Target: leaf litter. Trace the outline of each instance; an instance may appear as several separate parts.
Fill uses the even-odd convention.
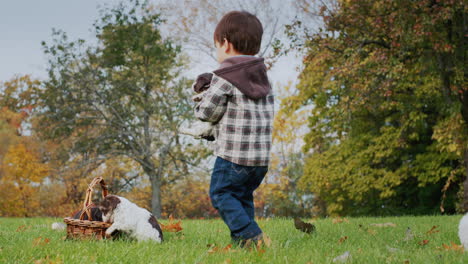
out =
[[[440,232],[441,231],[436,229],[439,227],[434,225],[430,230],[425,233],[428,234],[432,234]]]
[[[164,224],[160,223],[162,230],[162,231],[171,232],[178,232],[184,229],[181,226],[181,222],[180,220],[176,222],[175,221],[171,214],[169,217],[169,222],[166,224]]]
[[[437,249],[447,251],[453,251],[461,253],[465,252],[464,251],[464,247],[461,245],[459,245],[451,241],[450,243],[451,243],[450,245],[442,244],[442,247],[437,247]]]
[[[36,238],[33,241],[33,246],[43,246],[49,243],[50,241],[50,239],[48,238],[42,238],[42,236],[40,236]]]

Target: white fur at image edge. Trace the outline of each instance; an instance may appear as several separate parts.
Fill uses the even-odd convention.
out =
[[[464,246],[465,250],[468,250],[468,213],[462,217],[462,218],[459,225],[459,231],[458,233],[461,244]]]

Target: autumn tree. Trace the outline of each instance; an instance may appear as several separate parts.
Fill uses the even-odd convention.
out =
[[[27,148],[24,142],[10,146],[8,151],[4,157],[1,164],[4,173],[0,179],[0,184],[2,191],[2,198],[0,212],[4,214],[20,216],[29,216],[34,215],[38,207],[39,201],[34,196],[42,181],[48,174],[49,167],[41,161],[37,151],[30,144]]]
[[[175,45],[170,39],[161,37],[159,28],[163,22],[159,14],[152,12],[146,2],[129,1],[113,7],[101,9],[101,16],[94,25],[98,45],[91,45],[82,40],[69,41],[66,34],[60,31],[54,31],[52,44],[43,43],[44,52],[49,56],[48,71],[50,76],[44,82],[44,91],[41,96],[44,110],[41,114],[40,128],[42,136],[59,141],[65,138],[74,137],[71,152],[77,154],[88,152],[93,153],[96,159],[106,159],[117,156],[127,157],[137,162],[150,179],[152,190],[152,211],[156,216],[161,216],[161,184],[170,176],[186,174],[190,163],[195,162],[204,152],[192,147],[186,148],[187,144],[176,132],[179,125],[191,116],[191,103],[189,99],[189,83],[180,76],[184,63],[180,53],[180,47]]]
[[[255,205],[258,216],[266,216],[309,217],[313,214],[315,214],[312,210],[312,202],[317,199],[312,199],[312,193],[308,190],[298,188],[300,179],[303,174],[305,155],[302,151],[303,142],[303,138],[307,131],[307,115],[308,113],[306,109],[300,109],[296,111],[282,106],[287,104],[296,91],[291,84],[281,87],[275,95],[277,101],[279,102],[280,110],[275,114],[273,136],[272,134],[274,148],[272,152],[271,157],[268,174],[260,187],[256,190],[255,195],[256,202]]]
[[[0,82],[0,107],[6,107],[12,111],[19,112],[22,110],[30,110],[38,104],[39,91],[40,87],[40,81],[31,77],[30,75],[23,75],[14,77],[7,81]]]
[[[462,1],[392,1],[388,0],[368,1],[343,0],[339,1],[323,1],[312,4],[308,1],[298,1],[304,20],[320,17],[322,25],[315,31],[300,19],[289,26],[293,40],[301,39],[306,41],[296,43],[305,53],[303,70],[300,76],[297,95],[291,97],[286,107],[294,110],[310,107],[308,124],[310,131],[305,138],[304,151],[310,153],[301,182],[303,187],[314,192],[326,201],[328,214],[377,214],[418,213],[437,212],[443,190],[451,202],[444,205],[449,212],[454,212],[455,193],[460,189],[464,192],[464,210],[468,209],[468,110],[468,92],[466,82],[466,4]]]
[[[20,132],[19,134],[21,124],[24,119],[24,115],[21,113],[17,113],[12,111],[6,107],[2,107],[0,110],[0,157],[4,157],[7,152],[10,145],[17,143],[20,137]],[[1,176],[1,171],[0,174]]]
[[[15,138],[19,138],[23,133],[25,129],[24,125],[29,118],[32,111],[36,106],[39,93],[40,82],[28,75],[14,77],[7,81],[0,82],[0,158],[6,153],[10,143],[15,143]]]
[[[27,75],[16,76],[7,81],[0,82],[0,192],[2,193],[0,201],[0,215],[11,216],[30,216],[35,214],[35,207],[38,207],[37,195],[39,190],[39,186],[42,181],[49,173],[49,168],[42,158],[40,145],[34,138],[24,135],[29,133],[27,124],[32,110],[36,106],[40,82]]]

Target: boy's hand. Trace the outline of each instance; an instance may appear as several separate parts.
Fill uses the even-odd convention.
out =
[[[197,94],[192,97],[192,101],[196,102],[200,102],[202,99],[202,94]]]

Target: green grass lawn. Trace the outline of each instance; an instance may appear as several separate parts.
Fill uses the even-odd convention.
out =
[[[315,221],[317,230],[315,234],[309,235],[296,230],[291,219],[270,219],[260,220],[259,224],[272,241],[271,246],[263,250],[245,250],[233,248],[229,250],[216,250],[212,247],[224,248],[231,243],[227,228],[221,220],[182,220],[183,231],[177,233],[165,233],[165,243],[159,244],[150,242],[140,243],[128,240],[106,241],[86,241],[64,240],[65,231],[56,231],[51,229],[51,223],[62,219],[46,218],[0,218],[0,263],[160,263],[332,263],[334,258],[348,251],[351,256],[344,263],[468,263],[468,252],[464,253],[459,250],[447,249],[442,245],[460,244],[457,234],[457,227],[461,216],[427,216],[421,217],[355,218],[349,218],[340,223],[334,223],[333,219],[323,219]],[[397,226],[380,227],[371,224],[393,223]],[[408,227],[412,230],[407,234]]]

